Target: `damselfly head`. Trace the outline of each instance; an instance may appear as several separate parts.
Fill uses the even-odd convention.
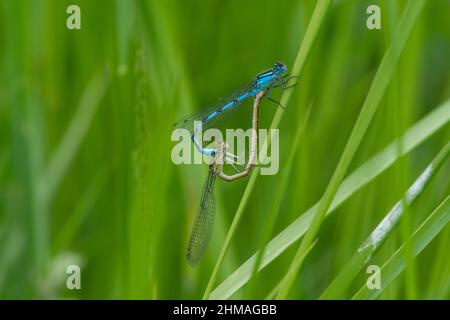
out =
[[[280,62],[276,62],[274,65],[273,71],[279,75],[283,74],[286,70],[286,66],[282,63]]]

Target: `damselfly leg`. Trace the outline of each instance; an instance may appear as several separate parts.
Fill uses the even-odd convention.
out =
[[[299,78],[298,76],[292,76],[288,74],[282,77],[278,77],[280,78],[280,84],[282,89],[285,90],[295,86],[298,84],[298,81],[296,81],[293,83],[289,85],[288,84],[291,80],[295,80]]]
[[[236,166],[244,167],[245,163],[240,163],[239,160],[243,155],[243,152],[242,154],[238,156],[233,154],[229,152],[226,152],[225,161],[225,163],[230,165],[234,170],[236,173],[240,173],[239,169]]]
[[[281,87],[283,90],[288,89],[297,85],[298,83],[297,81],[293,83],[288,85],[288,83],[292,80],[300,78],[297,76],[293,76],[289,74],[288,74],[281,77],[282,76],[277,76],[276,81],[274,81],[274,83],[273,87],[276,88]]]
[[[281,104],[282,103],[270,97],[267,97],[267,99],[277,105],[283,109],[286,109],[286,107]]]
[[[297,79],[299,77],[297,76],[291,76],[287,75],[282,77],[281,76],[277,76],[276,80],[274,80],[272,84],[268,89],[266,92],[266,98],[270,101],[274,103],[284,109],[286,109],[286,107],[281,104],[282,103],[274,99],[269,95],[273,87],[274,88],[280,87],[284,90],[288,89],[296,85],[297,85],[298,81],[290,85],[287,85],[288,82],[293,79]],[[279,81],[278,82],[278,83],[275,82]]]

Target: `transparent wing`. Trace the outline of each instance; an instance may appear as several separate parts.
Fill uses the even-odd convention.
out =
[[[213,228],[215,215],[215,201],[214,188],[215,176],[214,172],[210,170],[204,185],[200,204],[191,233],[186,256],[188,263],[192,266],[196,265],[202,257],[210,240]]]
[[[174,124],[174,128],[184,128],[188,130],[193,134],[194,125],[194,121],[203,121],[208,116],[214,112],[222,109],[226,105],[247,92],[248,92],[254,87],[255,83],[254,81],[244,86],[232,94],[220,100],[215,104],[207,107],[195,113],[189,115],[181,119]],[[203,124],[203,129],[208,128],[219,120],[222,119],[233,111],[237,109],[240,104],[241,103],[237,103],[236,105],[222,112],[217,116],[213,119]]]

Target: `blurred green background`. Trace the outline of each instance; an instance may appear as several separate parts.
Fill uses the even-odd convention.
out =
[[[315,1],[258,1],[22,0],[0,0],[0,215],[0,298],[151,299],[201,299],[248,180],[216,183],[217,212],[214,233],[206,255],[196,268],[189,267],[184,260],[188,237],[197,209],[207,166],[176,166],[170,161],[172,124],[179,118],[229,94],[280,59],[291,69],[315,6]],[[332,1],[280,124],[280,174],[259,177],[248,199],[244,215],[219,272],[213,289],[256,252],[299,125],[311,110],[288,176],[271,239],[321,198],[339,159],[407,1]],[[413,28],[383,99],[348,171],[349,174],[450,98],[450,0],[427,1]],[[288,297],[296,299],[317,299],[371,232],[450,138],[450,126],[447,119],[442,127],[351,196],[325,220],[318,234],[319,241],[309,254]],[[450,230],[447,225],[379,296],[385,299],[425,298],[450,299]],[[402,221],[373,259],[374,264],[383,264],[450,192],[450,165],[446,162]],[[246,295],[246,285],[233,294],[232,298],[264,298],[286,273],[298,244],[287,249],[262,272],[252,294]],[[226,121],[226,126],[248,128],[251,117],[250,101]],[[378,4],[382,10],[382,30],[369,30],[366,26],[368,4]],[[81,290],[66,289],[66,266],[73,264],[81,265]],[[81,7],[81,30],[66,29],[66,8],[72,3]],[[268,128],[278,106],[266,101],[262,102],[260,128]],[[364,269],[346,291],[350,298],[365,283],[367,276]]]

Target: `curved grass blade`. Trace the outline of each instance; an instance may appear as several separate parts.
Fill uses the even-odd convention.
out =
[[[109,78],[108,73],[99,73],[94,76],[86,88],[82,96],[76,111],[70,123],[57,148],[52,156],[46,169],[40,178],[39,188],[45,191],[45,195],[47,199],[52,199],[58,187],[74,159],[81,146],[81,144],[87,133],[91,125],[94,116],[107,89]]]
[[[320,298],[323,299],[341,299],[345,298],[343,295],[351,282],[365,265],[370,261],[373,256],[393,231],[401,217],[403,216],[405,211],[420,195],[450,154],[450,141],[439,153],[436,157],[426,168],[411,186],[408,190],[403,199],[399,200],[384,218],[373,231],[367,239],[359,248],[346,264],[338,275],[324,292]]]
[[[438,248],[436,252],[433,256],[431,261],[428,262],[432,265],[432,267],[429,273],[428,284],[427,289],[425,294],[422,293],[423,299],[439,300],[448,299],[450,298],[450,273],[447,271],[450,270],[450,259],[448,259],[448,245],[450,242],[450,227],[447,226],[440,235],[441,241],[439,241]]]
[[[413,257],[417,257],[427,246],[444,228],[450,222],[450,196],[448,196],[421,225],[416,230],[409,240],[411,244]],[[381,268],[381,290],[369,290],[365,284],[351,299],[376,299],[383,291],[401,272],[405,270],[406,264],[404,257],[404,245],[402,245]]]
[[[294,281],[303,263],[306,251],[316,236],[338,190],[340,185],[343,180],[353,158],[369,126],[382,98],[390,80],[394,72],[395,67],[415,22],[424,5],[424,0],[418,0],[414,1],[409,1],[400,21],[394,37],[381,62],[356,122],[337,166],[320,202],[309,227],[284,277],[283,284],[276,298],[279,299],[286,299]]]
[[[188,263],[192,266],[196,265],[202,257],[210,240],[213,228],[215,215],[215,205],[214,184],[216,176],[212,170],[209,170],[208,176],[204,184],[200,204],[191,233],[186,256]]]
[[[450,99],[432,111],[426,116],[415,124],[400,138],[395,140],[384,149],[368,160],[345,179],[341,185],[327,213],[330,214],[345,201],[391,166],[401,157],[409,153],[444,126],[450,121]],[[301,238],[309,227],[313,214],[317,208],[318,204],[316,203],[270,241],[266,248],[259,270],[261,270],[273,261],[291,245],[296,241]],[[253,266],[258,252],[257,252],[245,262],[234,272],[212,291],[210,299],[227,299],[244,285],[247,283],[250,278]],[[403,146],[401,155],[398,152],[398,147],[399,142]]]
[[[281,178],[276,190],[274,197],[263,232],[260,243],[257,258],[253,267],[250,284],[248,289],[247,298],[252,299],[250,298],[257,299],[254,297],[258,281],[258,272],[260,268],[262,259],[264,255],[265,249],[269,241],[272,234],[277,217],[281,207],[282,201],[287,189],[287,187],[293,166],[295,156],[299,147],[301,139],[307,123],[312,106],[311,103],[305,115],[297,131],[287,162],[281,175]]]
[[[282,284],[282,278],[277,284],[270,292],[265,298],[265,300],[270,300],[274,299],[276,295],[280,289]],[[318,239],[316,239],[310,246],[306,252],[305,250],[305,257],[309,254],[312,249],[314,248],[318,241]]]
[[[102,167],[96,174],[88,185],[83,193],[80,197],[74,209],[68,215],[65,222],[55,236],[56,240],[52,243],[54,252],[59,252],[69,247],[80,231],[83,224],[86,220],[94,204],[98,199],[101,193],[107,184],[110,172],[107,167]]]

